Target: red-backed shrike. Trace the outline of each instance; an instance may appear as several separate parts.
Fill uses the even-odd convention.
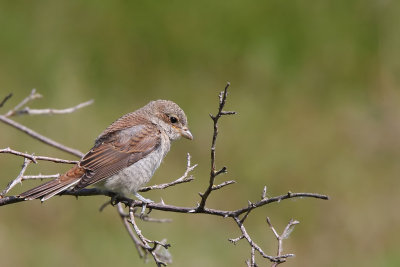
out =
[[[126,114],[113,123],[96,139],[94,147],[71,169],[59,177],[23,193],[18,196],[26,200],[39,199],[44,201],[61,192],[70,188],[75,191],[79,190],[93,184],[97,186],[121,195],[133,194],[140,200],[144,202],[151,202],[138,194],[137,190],[151,179],[155,171],[160,165],[170,148],[171,142],[182,137],[192,140],[193,137],[187,126],[187,119],[183,110],[175,102],[164,100],[151,101],[145,106],[131,113]]]

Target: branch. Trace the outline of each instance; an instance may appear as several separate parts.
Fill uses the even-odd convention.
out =
[[[72,113],[79,109],[83,108],[90,105],[95,101],[93,100],[89,100],[89,101],[81,103],[73,107],[68,108],[64,109],[30,109],[28,106],[23,109],[16,111],[13,115],[19,116],[20,115],[44,115],[61,114],[65,114]]]
[[[28,103],[29,102],[33,100],[39,98],[43,98],[41,97],[43,96],[38,93],[36,93],[36,89],[32,89],[32,90],[29,96],[28,96],[24,99],[17,105],[12,109],[8,111],[5,115],[7,117],[13,116],[17,110],[18,110]]]
[[[73,164],[77,164],[78,162],[79,161],[66,160],[57,158],[42,156],[35,156],[32,154],[28,154],[13,150],[8,147],[4,149],[0,149],[0,153],[6,153],[15,155],[23,157],[30,160],[35,163],[37,163],[38,160],[55,162],[56,163]]]
[[[9,183],[6,187],[0,194],[0,199],[8,193],[16,184],[21,183],[22,183],[22,178],[27,168],[31,161],[31,160],[28,159],[26,158],[25,157],[24,162],[22,166],[22,169],[16,179],[15,179]]]
[[[138,253],[140,258],[144,258],[148,255],[149,251],[146,248],[145,244],[136,236],[133,228],[131,223],[130,222],[129,217],[130,219],[130,214],[126,214],[120,202],[117,205],[117,210],[120,217],[123,222],[124,226],[132,240]],[[157,259],[162,259],[162,261],[166,262],[171,263],[171,256],[160,253],[158,249],[155,249],[154,252],[156,255]],[[134,212],[134,216],[136,217],[136,215]],[[161,242],[165,242],[164,240]]]
[[[142,248],[146,251],[151,254],[157,266],[165,266],[168,264],[167,263],[161,260],[156,252],[156,249],[160,246],[166,249],[170,248],[170,244],[164,244],[158,241],[152,241],[144,237],[136,223],[134,214],[133,209],[131,206],[129,209],[129,220],[127,220],[132,226],[137,236],[140,240],[142,244]],[[148,245],[152,243],[153,244],[152,248],[150,245]]]
[[[31,129],[16,122],[6,117],[7,116],[0,115],[0,121],[13,127],[46,144],[54,147],[65,152],[69,153],[78,157],[82,157],[84,154],[78,150],[68,147],[51,139],[40,134]]]
[[[188,177],[189,172],[193,171],[196,166],[197,168],[197,164],[191,166],[191,161],[190,163],[191,157],[189,153],[187,155],[187,164],[185,173],[179,178],[172,182],[163,184],[150,186],[146,187],[143,187],[137,191],[141,192],[145,192],[156,189],[163,189],[183,183],[191,182],[194,178],[192,175]]]
[[[60,174],[47,175],[43,175],[39,174],[40,175],[28,175],[22,176],[22,180],[24,181],[25,180],[30,180],[41,179],[39,180],[47,179],[58,178]]]
[[[224,91],[220,92],[219,97],[219,106],[217,115],[214,116],[210,114],[210,116],[213,121],[213,134],[211,148],[211,168],[210,173],[209,184],[207,188],[204,193],[199,193],[201,198],[201,202],[197,208],[200,211],[204,209],[206,204],[207,199],[212,191],[216,190],[214,184],[215,178],[219,175],[227,172],[227,168],[225,166],[218,171],[216,171],[215,160],[216,154],[215,149],[216,151],[216,142],[218,134],[218,121],[222,115],[232,115],[237,113],[234,111],[223,111],[226,101],[228,93],[228,89],[230,85],[229,81],[225,87]],[[221,185],[218,189],[223,187]]]
[[[274,197],[254,203],[250,207],[248,206],[235,210],[222,210],[207,208],[203,210],[198,210],[197,207],[187,207],[168,205],[162,202],[158,203],[150,203],[146,206],[151,209],[169,212],[182,213],[205,214],[213,215],[223,217],[236,217],[247,212],[251,209],[254,209],[271,203],[280,202],[287,199],[298,198],[315,198],[324,200],[328,200],[329,196],[313,193],[291,193],[290,195],[286,194]],[[77,191],[71,191],[67,190],[58,194],[59,195],[68,195],[77,197],[82,196],[99,196],[116,197],[115,193],[94,188],[89,189],[84,189]],[[117,202],[123,203],[128,206],[138,207],[142,207],[143,203],[140,201],[125,197],[120,196],[116,198]],[[11,196],[0,199],[0,206],[11,204],[24,201],[23,199],[15,200],[13,196]]]
[[[64,109],[60,110],[56,109],[29,109],[29,107],[22,109],[21,108],[31,101],[38,98],[43,97],[38,93],[36,93],[36,89],[32,89],[30,95],[28,96],[13,108],[8,111],[5,115],[0,115],[0,121],[13,127],[48,145],[52,146],[58,149],[74,155],[81,158],[84,154],[78,150],[68,147],[51,139],[40,134],[31,129],[12,120],[9,117],[16,115],[26,114],[30,115],[35,114],[60,114],[71,113],[79,109],[87,106],[93,103],[93,100],[88,101],[77,105],[71,108]],[[11,97],[11,93],[2,101],[0,107]]]
[[[250,245],[252,249],[254,249],[259,252],[259,253],[262,257],[266,258],[272,262],[276,262],[281,263],[286,261],[286,258],[295,256],[291,254],[280,255],[276,257],[270,256],[265,253],[264,252],[252,239],[247,232],[243,224],[239,218],[234,216],[234,220],[237,224],[242,234],[243,235],[239,238],[242,239],[246,239],[247,241]],[[238,241],[234,242],[237,239],[230,239],[231,242],[235,243]],[[254,266],[254,265],[255,264],[251,265]]]
[[[277,257],[282,257],[283,247],[282,248],[282,243],[283,239],[287,239],[293,230],[295,225],[299,224],[299,221],[291,219],[285,228],[282,234],[280,236],[272,225],[270,220],[268,216],[267,218],[267,222],[270,228],[273,232],[278,241]],[[272,267],[275,267],[281,263],[283,263],[278,261],[273,263]],[[293,255],[294,257],[294,254],[287,254],[289,255]]]

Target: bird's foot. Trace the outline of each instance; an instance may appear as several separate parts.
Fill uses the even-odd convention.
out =
[[[143,205],[142,204],[142,209],[140,215],[140,216],[142,219],[145,214],[145,212],[147,205],[148,204],[153,203],[155,202],[150,199],[147,199],[140,195],[139,193],[135,192],[134,194],[137,199],[141,201],[142,201]]]
[[[111,205],[114,206],[116,205],[120,202],[119,197],[121,197],[117,194],[116,194],[112,196],[110,202]]]

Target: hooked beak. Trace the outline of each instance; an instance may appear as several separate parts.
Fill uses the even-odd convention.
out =
[[[193,140],[193,136],[192,134],[187,127],[183,127],[185,128],[182,128],[181,132],[181,136],[187,139],[192,140]]]

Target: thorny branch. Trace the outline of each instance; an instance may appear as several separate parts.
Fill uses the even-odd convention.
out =
[[[204,210],[206,203],[207,199],[212,191],[215,190],[214,182],[216,177],[221,174],[227,172],[227,169],[224,165],[220,170],[216,171],[215,160],[216,154],[215,149],[216,151],[216,142],[218,134],[218,122],[222,115],[233,115],[237,113],[234,111],[224,111],[223,109],[225,105],[228,93],[228,89],[230,85],[229,81],[225,87],[224,91],[220,92],[219,97],[219,106],[217,115],[213,116],[211,113],[210,116],[213,121],[213,130],[214,130],[212,139],[211,150],[211,166],[209,184],[207,188],[204,193],[200,193],[201,201],[198,207],[197,206],[198,211]],[[221,189],[224,185],[218,187]],[[233,180],[230,184],[235,182]]]
[[[217,170],[215,163],[216,153],[216,144],[218,133],[218,121],[222,116],[237,114],[233,111],[223,111],[226,101],[230,84],[228,82],[226,87],[219,95],[219,105],[217,115],[209,115],[213,121],[213,133],[211,147],[211,165],[208,185],[204,193],[199,193],[201,198],[200,203],[192,207],[184,207],[165,204],[164,202],[147,204],[148,211],[155,210],[168,212],[212,215],[227,218],[232,218],[238,227],[241,233],[239,237],[228,240],[234,244],[245,239],[251,248],[250,259],[246,261],[247,266],[256,267],[255,252],[272,262],[273,267],[285,262],[287,258],[294,256],[294,254],[283,254],[282,241],[288,237],[298,221],[291,220],[280,236],[267,217],[267,222],[278,241],[277,256],[271,256],[267,254],[253,240],[245,228],[244,223],[251,211],[268,204],[294,198],[314,198],[327,200],[329,196],[313,193],[295,193],[289,192],[279,196],[268,198],[266,186],[262,191],[261,200],[250,202],[244,207],[233,210],[219,210],[206,207],[206,202],[211,193],[236,182],[231,179],[215,185],[215,179],[218,175],[228,172],[226,167]],[[169,222],[169,219],[155,219],[145,215],[138,215],[135,210],[144,204],[140,201],[125,197],[117,196],[112,192],[95,189],[84,189],[77,192],[67,190],[58,195],[85,196],[92,196],[101,195],[110,197],[113,201],[109,201],[102,205],[101,210],[110,204],[116,203],[117,211],[141,258],[146,258],[150,254],[157,266],[164,266],[171,262],[171,257],[167,250],[170,245],[163,241],[153,241],[146,238],[142,233],[135,220],[137,218],[147,222]],[[33,89],[31,94],[4,115],[0,115],[0,121],[12,126],[47,144],[77,156],[84,155],[80,151],[67,147],[37,133],[32,130],[9,119],[10,116],[26,114],[50,114],[71,113],[93,102],[89,101],[68,109],[61,110],[51,109],[34,110],[27,108],[23,108],[28,102],[41,96]],[[28,179],[43,179],[56,177],[59,175],[24,175],[29,163],[38,163],[38,161],[49,161],[57,163],[73,164],[78,161],[73,161],[24,153],[7,148],[0,150],[0,152],[22,157],[24,161],[20,174],[4,189],[0,196],[0,206],[25,201],[15,196],[4,196],[17,184]],[[158,189],[163,189],[192,181],[194,177],[190,174],[197,165],[191,165],[191,159],[188,153],[186,169],[181,177],[169,183],[140,188],[140,192]],[[10,99],[11,93],[0,104],[0,108]],[[124,211],[123,205],[128,206],[128,212]]]

